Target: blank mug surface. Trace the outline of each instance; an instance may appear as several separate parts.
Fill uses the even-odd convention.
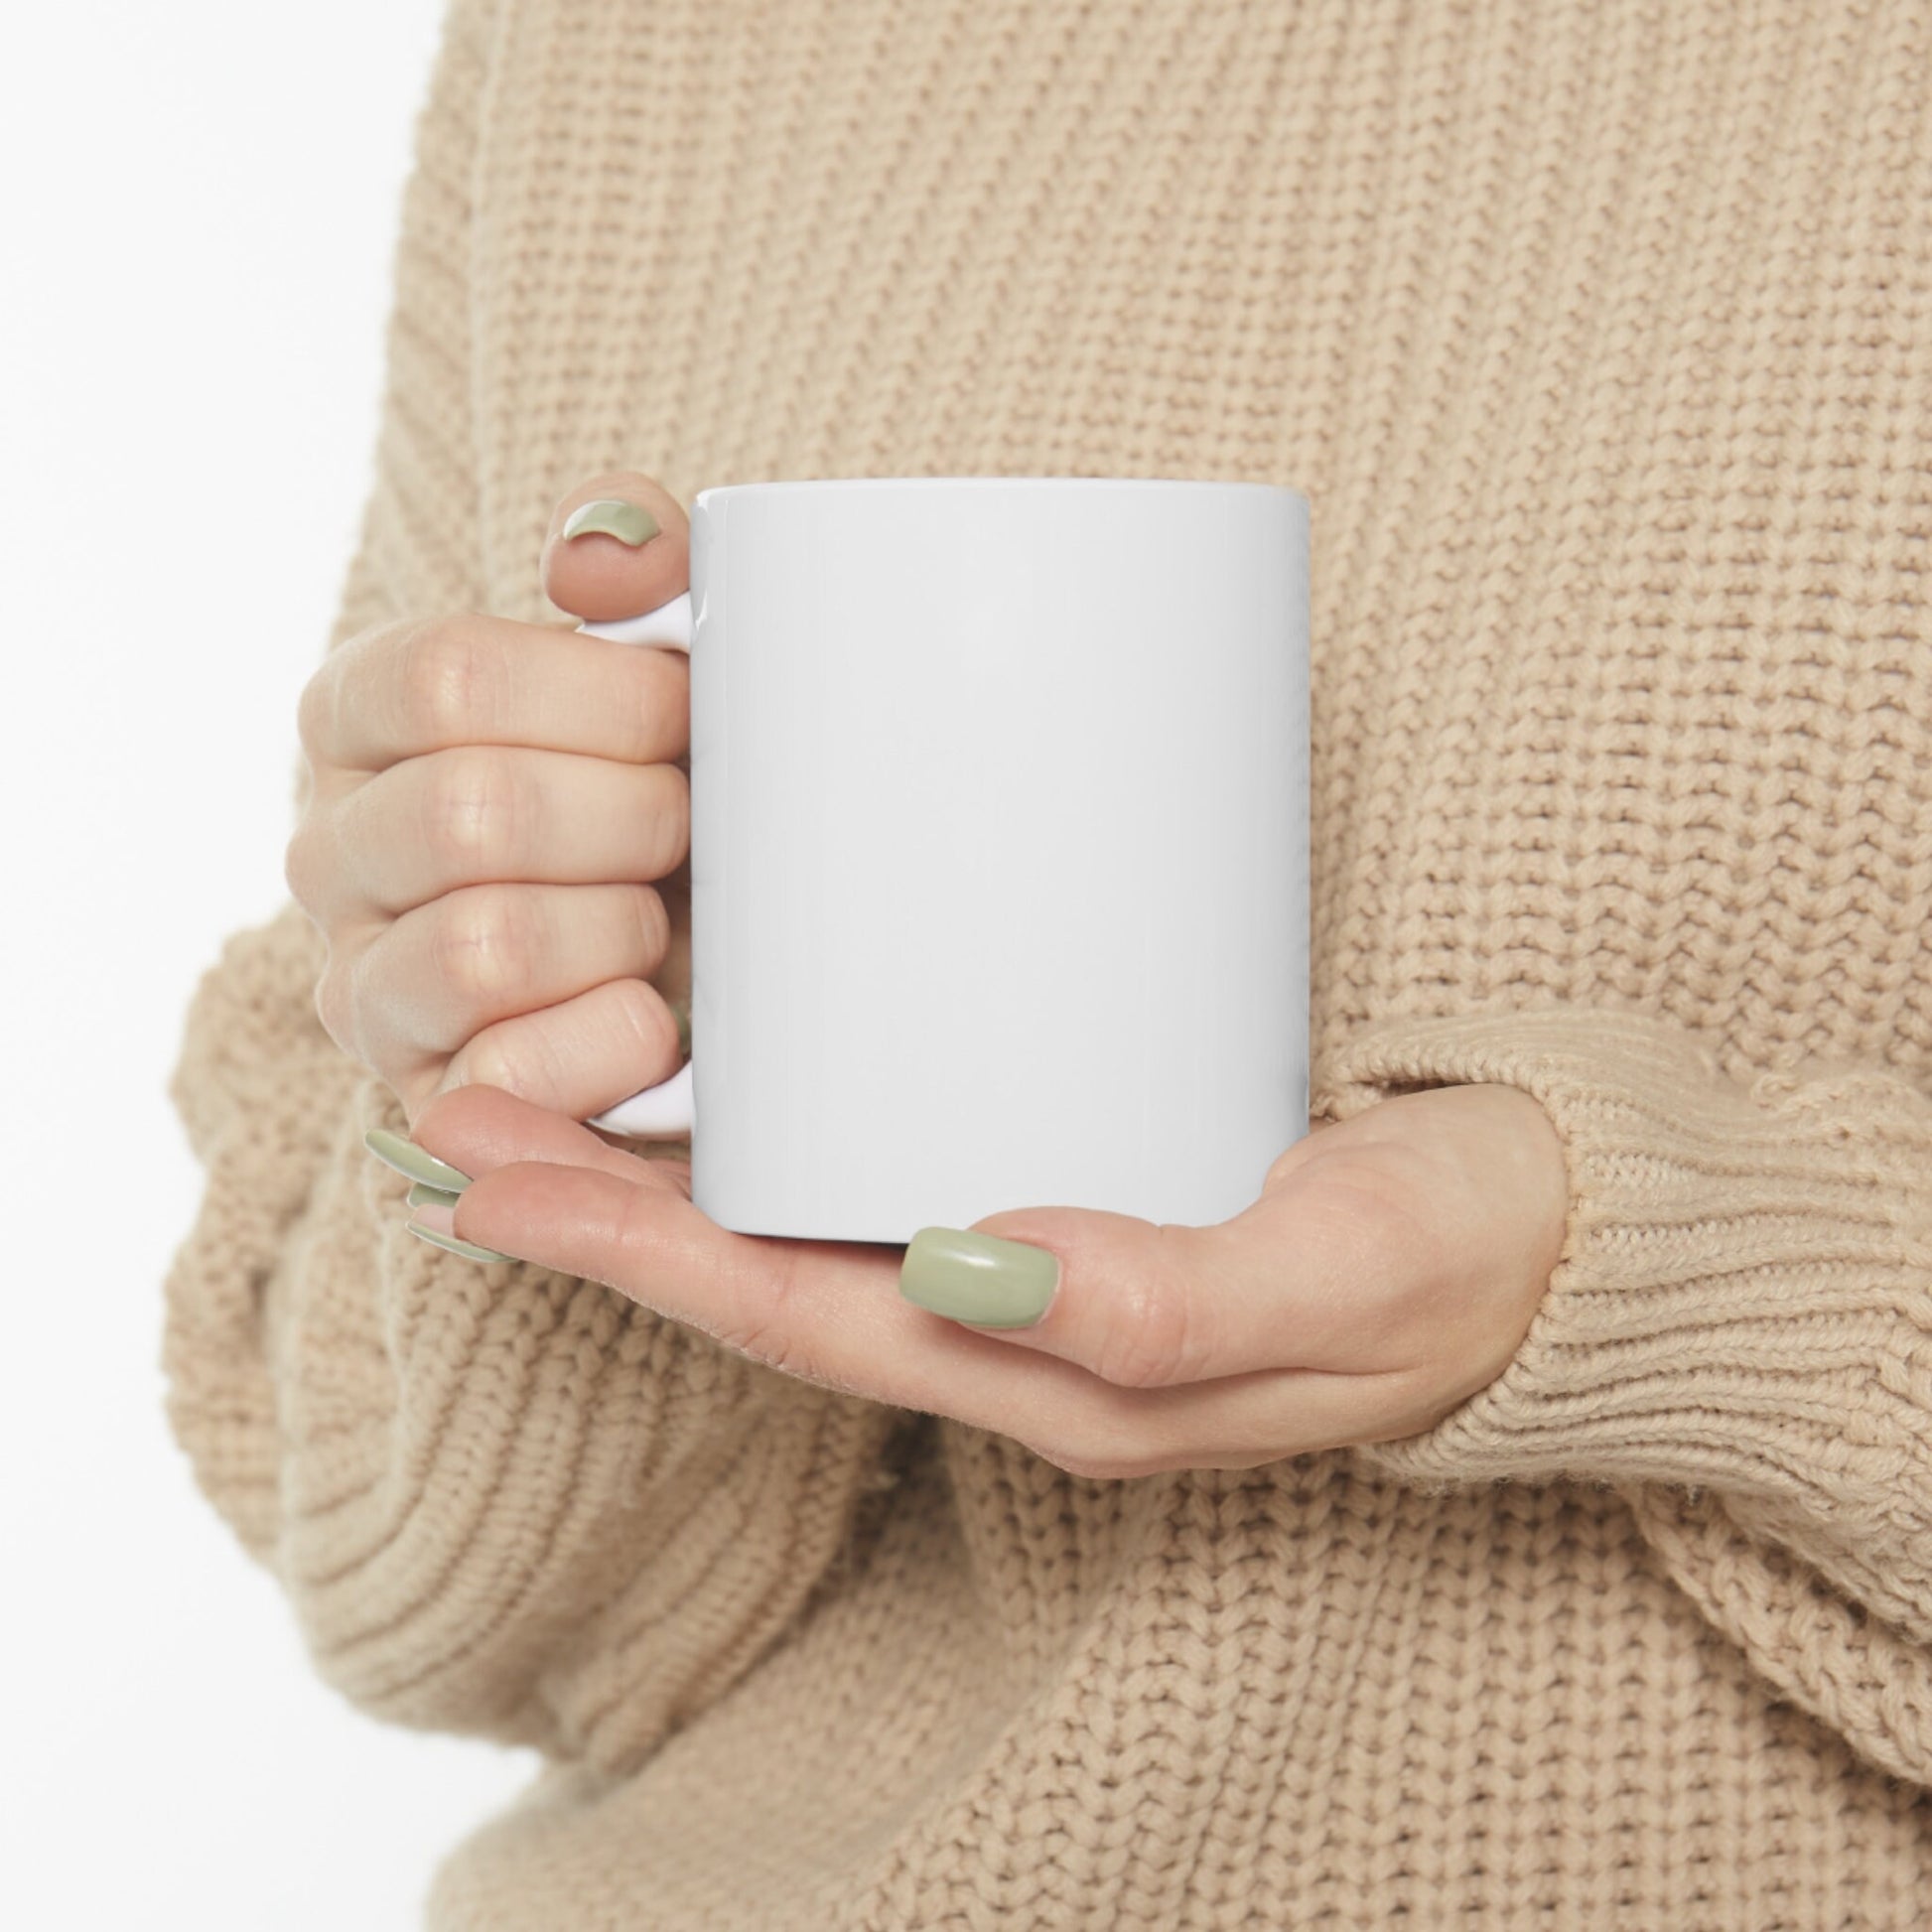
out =
[[[962,1226],[1000,1209],[1060,1203],[1195,1225],[1226,1219],[1254,1200],[1271,1161],[1308,1131],[1308,500],[1268,484],[1083,479],[909,479],[752,483],[701,490],[692,508],[692,1197],[709,1217],[743,1233],[905,1243],[921,1225]]]

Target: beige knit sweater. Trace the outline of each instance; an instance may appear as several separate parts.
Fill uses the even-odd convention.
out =
[[[477,1266],[405,1235],[401,1180],[361,1147],[402,1109],[322,1032],[312,1004],[322,943],[298,907],[229,939],[194,998],[172,1090],[208,1181],[168,1283],[172,1420],[209,1498],[281,1582],[326,1679],[394,1722],[533,1742],[553,1764],[526,1800],[448,1859],[429,1915],[446,1932],[1082,1927],[1921,1928],[1932,1921],[1932,11],[1878,0],[457,0],[407,200],[378,479],[338,627],[463,607],[546,619],[534,565],[552,498],[589,471],[630,464],[679,493],[745,479],[980,473],[1232,478],[1295,483],[1313,501],[1315,1111],[1338,1119],[1418,1084],[1494,1080],[1529,1090],[1561,1130],[1573,1190],[1566,1254],[1516,1361],[1424,1438],[1235,1471],[1076,1480],[1002,1437],[799,1384],[594,1285],[519,1263]]]

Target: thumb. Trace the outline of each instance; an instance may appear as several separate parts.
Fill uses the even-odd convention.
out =
[[[1359,1369],[1366,1329],[1374,1340],[1372,1290],[1387,1278],[1378,1225],[1361,1226],[1348,1199],[1324,1199],[1303,1171],[1225,1222],[1205,1225],[1156,1223],[1115,1212],[1052,1206],[1011,1210],[981,1218],[969,1230],[921,1229],[908,1247],[899,1292],[930,1310],[976,1326],[990,1318],[998,1340],[1059,1356],[1118,1386],[1147,1390],[1288,1368],[1343,1373]],[[1052,1281],[1051,1297],[1037,1318],[1024,1322],[974,1312],[972,1304],[996,1301],[1009,1276],[1019,1284]]]
[[[638,473],[611,472],[590,480],[559,499],[540,557],[544,594],[559,609],[586,621],[603,621],[638,616],[656,610],[689,588],[689,517],[665,487]]]
[[[1163,1224],[1105,1210],[1042,1206],[984,1216],[969,1229],[922,1228],[908,1246],[901,1268],[900,1295],[935,1312],[977,1326],[986,1322],[997,1339],[1061,1357],[1118,1386],[1149,1388],[1201,1380],[1262,1365],[1246,1358],[1257,1299],[1246,1279],[1258,1258],[1236,1249],[1229,1228]]]

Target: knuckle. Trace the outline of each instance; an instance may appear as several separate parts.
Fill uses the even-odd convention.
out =
[[[461,1083],[487,1085],[540,1103],[559,1092],[560,1060],[549,1030],[531,1020],[486,1030],[472,1039],[451,1064],[453,1073],[460,1067]]]
[[[624,712],[625,725],[621,755],[636,765],[645,766],[663,759],[668,718],[676,704],[688,706],[687,685],[688,672],[680,653],[665,649],[629,650],[622,659],[630,685]]]
[[[795,1338],[768,1324],[760,1322],[722,1333],[720,1338],[735,1351],[763,1366],[795,1379],[816,1380],[812,1362]]]
[[[642,979],[626,978],[610,984],[609,996],[614,1008],[616,1024],[623,1031],[625,1047],[634,1050],[635,1064],[643,1069],[669,1064],[674,1068],[679,1056],[676,1019],[669,1014],[666,999]]]
[[[1199,1379],[1199,1324],[1187,1281],[1174,1269],[1151,1267],[1133,1274],[1109,1300],[1093,1369],[1104,1381],[1118,1387],[1143,1390],[1172,1386]]]
[[[531,805],[514,763],[496,748],[483,746],[444,752],[432,760],[432,771],[425,788],[422,839],[435,860],[457,877],[472,877],[481,872],[496,872],[515,863]]]
[[[753,1304],[728,1318],[715,1333],[727,1346],[750,1359],[789,1377],[824,1387],[849,1390],[850,1385],[831,1375],[795,1313],[797,1279],[796,1259],[791,1253],[782,1251],[772,1255]]]
[[[649,876],[655,878],[668,875],[682,862],[689,850],[691,819],[690,785],[687,774],[675,764],[655,766],[662,789],[662,801],[651,820],[659,841],[652,858]]]
[[[333,657],[326,660],[307,680],[298,698],[296,721],[299,744],[312,759],[318,758],[335,712],[338,663]]]
[[[670,917],[661,895],[652,886],[642,885],[635,888],[634,901],[641,935],[641,951],[651,971],[661,964],[669,948],[671,933]]]
[[[448,895],[442,902],[431,943],[431,963],[441,985],[453,992],[466,1007],[496,1012],[517,1011],[531,990],[538,938],[537,917],[530,895],[487,888]]]
[[[813,1351],[794,1340],[775,1336],[766,1342],[761,1335],[746,1346],[725,1337],[726,1343],[759,1364],[792,1379],[838,1394],[877,1400],[877,1394],[862,1383],[829,1369]]]
[[[349,971],[333,948],[316,983],[314,1002],[317,1016],[329,1036],[345,1052],[353,1052],[353,997]]]
[[[283,876],[289,893],[321,925],[341,891],[344,863],[339,826],[331,808],[311,798],[284,847]]]
[[[306,907],[313,905],[317,872],[316,833],[313,813],[308,813],[300,820],[285,847],[283,866],[284,882],[292,897]]]
[[[800,1376],[808,1374],[811,1365],[797,1337],[783,1318],[783,1309],[789,1298],[781,1280],[773,1284],[770,1304],[758,1311],[742,1313],[719,1330],[719,1338],[746,1357],[789,1375]]]
[[[489,669],[486,648],[460,621],[433,618],[400,625],[392,646],[401,654],[400,681],[403,723],[416,743],[457,744],[474,737],[483,704]]]

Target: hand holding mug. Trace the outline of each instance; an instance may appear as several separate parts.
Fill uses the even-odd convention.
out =
[[[981,1218],[968,1230],[922,1228],[906,1248],[747,1236],[718,1227],[689,1200],[689,1164],[645,1161],[600,1140],[589,1128],[481,1086],[440,1097],[425,1111],[405,1160],[435,1156],[451,1192],[416,1218],[476,1260],[507,1254],[611,1287],[756,1360],[817,1384],[1006,1434],[1074,1475],[1121,1479],[1175,1468],[1240,1468],[1335,1447],[1400,1439],[1424,1431],[1502,1372],[1527,1332],[1563,1247],[1568,1189],[1561,1144],[1539,1102],[1508,1086],[1460,1085],[1396,1097],[1294,1143],[1270,1168],[1258,1201],[1225,1222],[1199,1228],[1064,1207],[1022,1208]]]
[[[456,614],[379,625],[329,655],[302,693],[298,729],[313,774],[312,796],[287,848],[287,885],[330,942],[316,1007],[333,1039],[396,1091],[412,1124],[434,1094],[479,1081],[581,1120],[676,1074],[684,1053],[689,977],[689,673],[684,655],[483,615]],[[559,503],[542,556],[545,591],[559,608],[592,620],[652,608],[680,595],[688,578],[688,517],[670,494],[644,478],[596,478]],[[624,538],[563,535],[581,506],[620,495],[630,503]]]
[[[711,629],[693,648],[694,799],[711,784],[710,899],[696,901],[696,998],[712,988],[724,1056],[692,1145],[712,1154],[718,1214],[686,1162],[637,1160],[572,1117],[479,1083],[435,1098],[407,1143],[371,1138],[371,1150],[415,1179],[416,1232],[481,1262],[515,1257],[605,1284],[759,1360],[819,1384],[998,1430],[1078,1475],[1127,1476],[1179,1467],[1235,1467],[1422,1431],[1501,1372],[1526,1332],[1562,1247],[1568,1192],[1560,1144],[1538,1103],[1507,1088],[1469,1086],[1409,1095],[1312,1134],[1294,1104],[1306,1096],[1306,503],[1290,492],[1217,485],[885,482],[739,486],[698,498],[692,577]],[[1269,1134],[1260,1196],[1231,1214],[1159,1219],[1097,1207],[1018,1206],[958,1226],[908,1223],[921,1201],[998,1198],[1002,1174],[1040,1178],[1023,1197],[1226,1203]],[[600,622],[653,609],[625,574],[622,527],[583,545],[599,576],[570,608]],[[1040,942],[1015,964],[983,933],[927,914],[972,879],[971,912],[1025,910]],[[921,1005],[917,969],[941,961],[947,936],[972,953],[978,976]],[[1013,1107],[1032,1077],[1054,1099],[1040,1120]],[[1163,885],[1190,911],[1176,931],[1155,923]],[[905,1238],[793,1239],[826,1226]],[[894,730],[912,734],[917,756],[890,761]],[[1179,525],[1178,562],[1150,547]],[[932,1153],[963,1106],[970,1130]],[[1137,566],[1124,595],[1112,578],[1116,559]]]

